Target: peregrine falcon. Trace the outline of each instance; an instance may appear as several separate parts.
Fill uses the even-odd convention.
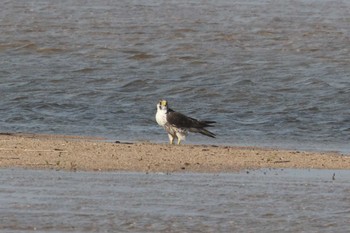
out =
[[[157,106],[156,120],[158,124],[164,128],[168,134],[169,139],[171,144],[175,143],[173,142],[176,137],[179,145],[182,140],[184,140],[188,133],[189,132],[201,133],[202,134],[210,137],[215,138],[215,134],[205,129],[205,127],[213,127],[212,123],[213,124],[217,122],[213,121],[201,121],[184,115],[169,108],[166,100],[160,100]]]

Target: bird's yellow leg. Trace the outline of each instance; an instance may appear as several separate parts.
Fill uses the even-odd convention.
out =
[[[169,139],[169,143],[172,144],[173,144],[174,140],[174,136],[170,134],[168,134]]]
[[[180,145],[181,141],[180,137],[179,139],[178,137],[178,143],[176,144]]]
[[[185,141],[185,136],[187,136],[183,133],[179,132],[177,132],[175,136],[177,139],[177,143],[179,146],[184,139]]]

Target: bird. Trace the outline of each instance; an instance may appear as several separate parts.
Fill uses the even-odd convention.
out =
[[[213,121],[201,121],[184,115],[169,108],[167,100],[160,100],[157,104],[157,112],[155,117],[158,124],[163,127],[168,134],[170,144],[174,144],[174,139],[177,139],[177,144],[180,145],[181,141],[184,141],[189,132],[199,133],[205,135],[209,137],[216,138],[216,135],[204,128],[209,127],[213,127],[213,124],[217,122]]]

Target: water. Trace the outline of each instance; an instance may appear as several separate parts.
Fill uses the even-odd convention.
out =
[[[278,146],[283,147],[350,151],[350,57],[350,2],[341,0],[261,1],[226,0],[210,1],[110,1],[68,0],[64,1],[44,0],[10,0],[2,2],[0,13],[0,113],[0,132],[26,132],[101,136],[111,139],[135,141],[139,140],[168,141],[165,132],[156,125],[154,118],[156,104],[161,97],[168,99],[172,108],[196,118],[216,120],[219,124],[213,131],[219,136],[215,140],[201,136],[189,136],[188,143],[199,143]]]
[[[196,174],[188,173],[168,175],[164,174],[76,172],[20,170],[2,169],[0,179],[0,231],[15,233],[29,231],[46,232],[240,232],[347,232],[350,213],[350,200],[349,196],[350,186],[350,171],[310,170],[265,170],[226,174]],[[331,179],[335,173],[335,180]]]

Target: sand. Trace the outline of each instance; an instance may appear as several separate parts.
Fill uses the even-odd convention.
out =
[[[206,145],[178,145],[158,144],[146,142],[125,143],[121,142],[109,142],[100,138],[54,135],[20,134],[0,134],[0,168],[24,168],[66,170],[75,171],[79,170],[86,171],[129,171],[154,172],[234,172],[246,169],[275,168],[333,169],[350,169],[350,156],[334,152],[316,152],[296,151],[250,147],[241,147]]]

